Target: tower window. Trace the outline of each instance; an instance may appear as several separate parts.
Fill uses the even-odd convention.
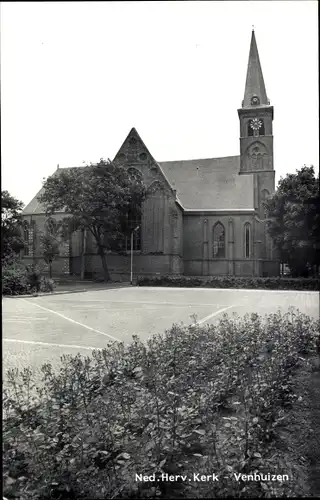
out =
[[[248,136],[254,136],[256,137],[265,135],[265,131],[264,122],[262,119],[256,118],[254,118],[248,121]]]
[[[225,230],[223,224],[219,222],[213,226],[213,258],[225,258]]]

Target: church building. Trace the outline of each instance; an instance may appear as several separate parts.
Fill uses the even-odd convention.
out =
[[[135,128],[130,131],[114,159],[128,169],[128,175],[141,177],[147,188],[147,197],[143,204],[141,218],[128,221],[132,230],[139,227],[134,233],[133,244],[134,275],[143,276],[172,275],[203,276],[279,276],[279,262],[267,231],[263,203],[275,190],[275,174],[273,158],[273,122],[274,112],[267,95],[254,32],[252,33],[244,96],[238,115],[240,124],[240,156],[159,162],[155,160]],[[101,259],[89,234],[76,232],[70,235],[69,241],[61,242],[60,254],[53,263],[53,276],[64,275],[75,275],[95,278],[103,275]],[[48,218],[37,198],[43,192],[43,188],[23,210],[25,247],[22,257],[26,263],[43,263],[40,246],[40,234],[46,231],[55,231],[59,220],[66,214],[60,213]],[[112,280],[129,280],[131,250],[130,237],[125,239],[121,251],[107,251],[107,261]],[[53,175],[58,175],[62,169],[57,169]]]

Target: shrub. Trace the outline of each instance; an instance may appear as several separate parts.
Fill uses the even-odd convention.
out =
[[[16,260],[4,266],[2,272],[2,291],[3,295],[19,295],[30,294],[36,292],[52,292],[55,287],[55,283],[52,279],[42,275],[40,268],[36,266],[25,266],[20,260]]]
[[[7,265],[3,266],[2,271],[2,293],[5,295],[16,295],[27,294],[31,293],[31,289],[30,284],[28,277],[28,273],[25,266],[20,262],[16,260]]]
[[[61,370],[55,373],[49,364],[42,366],[43,386],[37,386],[31,370],[27,369],[19,374],[17,370],[8,372],[8,386],[4,392],[3,453],[5,495],[17,495],[21,499],[78,498],[104,499],[111,498],[190,498],[290,496],[298,482],[295,472],[293,480],[282,483],[238,482],[233,479],[233,472],[249,473],[257,469],[261,472],[281,471],[281,453],[272,447],[273,434],[285,415],[285,407],[296,399],[290,387],[294,368],[306,362],[302,356],[314,352],[319,335],[319,323],[293,310],[284,316],[279,313],[262,318],[255,314],[241,318],[224,316],[218,324],[204,327],[175,325],[163,335],[154,336],[143,344],[137,336],[129,346],[116,342],[89,357],[63,356]],[[182,474],[193,479],[193,473],[210,474],[214,471],[219,477],[219,482],[167,482],[161,480],[161,473]],[[159,481],[141,482],[135,480],[135,473],[146,475],[155,474]],[[290,476],[290,466],[284,472]]]
[[[40,292],[41,288],[41,280],[42,278],[40,269],[36,266],[30,267],[32,266],[26,266],[27,277],[30,288],[32,292]]]
[[[313,290],[318,291],[320,288],[320,278],[288,278],[272,277],[268,278],[252,277],[236,277],[232,276],[214,277],[200,277],[202,278],[183,276],[163,276],[161,277],[139,277],[137,280],[137,286],[153,286],[192,287],[215,288],[226,288],[269,289],[308,290]]]
[[[56,286],[56,285],[55,281],[51,278],[45,277],[47,276],[42,276],[40,282],[40,289],[39,291],[44,293],[53,292]]]

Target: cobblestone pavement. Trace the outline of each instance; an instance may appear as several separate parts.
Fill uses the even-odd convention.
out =
[[[253,312],[264,314],[279,310],[286,312],[290,306],[298,307],[300,311],[316,318],[319,318],[319,298],[316,292],[199,289],[129,287],[103,290],[94,290],[69,294],[28,298],[4,298],[2,303],[3,307],[3,374],[6,381],[6,371],[11,368],[21,369],[30,365],[39,375],[42,364],[50,362],[57,369],[60,364],[60,356],[64,354],[73,354],[89,355],[94,348],[103,348],[111,341],[130,342],[133,334],[138,334],[143,341],[155,333],[162,333],[174,323],[183,322],[187,324],[194,322],[191,316],[195,314],[199,323],[209,323],[217,320],[223,312],[243,314]]]

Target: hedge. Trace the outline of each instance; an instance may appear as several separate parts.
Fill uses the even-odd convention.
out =
[[[9,371],[3,402],[3,476],[5,497],[23,500],[75,499],[144,498],[168,498],[283,497],[300,496],[301,470],[289,461],[283,468],[284,452],[275,446],[274,437],[286,414],[297,398],[292,385],[293,376],[297,367],[306,365],[308,355],[314,354],[319,344],[319,322],[292,310],[287,314],[276,313],[263,318],[255,314],[243,318],[223,316],[218,324],[204,327],[175,325],[164,334],[154,336],[144,343],[135,336],[130,346],[114,343],[86,358],[79,356],[63,356],[60,371],[55,372],[49,364],[42,366],[42,387],[30,369]],[[235,473],[249,474],[256,470],[262,473],[286,473],[291,478],[287,481],[236,481]],[[218,475],[219,481],[196,481],[193,473]],[[168,482],[162,474],[187,476],[187,480]],[[148,475],[156,481],[140,481],[136,474]]]
[[[311,290],[318,291],[320,288],[320,278],[290,278],[270,277],[266,278],[254,277],[235,277],[231,276],[221,277],[203,277],[203,278],[183,276],[164,276],[162,277],[137,277],[137,286],[152,286],[175,287],[193,287],[212,288],[269,289],[276,290],[280,289],[285,290]]]

